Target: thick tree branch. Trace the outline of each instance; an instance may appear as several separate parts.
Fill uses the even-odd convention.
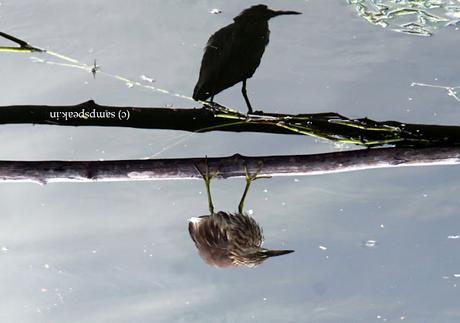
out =
[[[454,126],[407,124],[394,121],[387,121],[377,122],[367,118],[357,119],[350,119],[339,114],[333,113],[300,114],[294,115],[258,112],[248,116],[221,106],[207,107],[196,109],[150,108],[101,106],[92,101],[88,101],[81,104],[70,106],[5,106],[0,108],[0,124],[22,123],[73,126],[127,127],[154,129],[169,129],[196,132],[204,132],[216,130],[238,132],[242,131],[305,135],[318,137],[330,140],[367,146],[380,146],[390,144],[398,146],[411,146],[415,147],[430,146],[451,146],[460,144],[460,127]]]
[[[254,173],[260,168],[260,176],[291,176],[324,174],[380,168],[411,166],[455,165],[460,163],[460,147],[432,147],[430,148],[391,148],[369,149],[310,155],[271,156],[249,157],[237,155],[226,157],[207,158],[207,162],[211,172],[218,171],[218,178],[240,177],[245,175],[244,165],[247,165],[249,172]],[[200,175],[195,166],[205,167],[205,158],[186,158],[182,159],[123,160],[105,161],[0,161],[0,181],[7,182],[37,182],[43,184],[51,182],[76,182],[121,181],[159,180],[174,179],[198,179]]]

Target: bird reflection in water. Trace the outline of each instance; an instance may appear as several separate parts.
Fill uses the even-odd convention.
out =
[[[222,28],[213,34],[209,39],[204,52],[200,70],[199,79],[194,89],[193,98],[198,101],[204,101],[210,98],[212,104],[215,95],[224,90],[242,81],[242,93],[246,103],[249,113],[253,112],[246,90],[246,81],[253,76],[260,63],[262,56],[269,41],[269,32],[268,22],[271,18],[282,15],[296,15],[302,13],[294,11],[278,11],[270,9],[264,4],[253,6],[241,12],[238,16],[234,18],[234,22]]]
[[[246,186],[239,204],[237,213],[229,213],[222,211],[215,213],[210,190],[210,180],[218,173],[210,174],[208,165],[206,160],[204,172],[200,167],[195,166],[205,181],[210,215],[205,215],[189,219],[189,233],[197,248],[200,255],[206,263],[212,266],[219,267],[255,267],[271,257],[283,255],[294,252],[291,250],[272,250],[261,247],[263,242],[262,229],[253,218],[243,211],[244,201],[249,190],[252,181],[264,177],[258,177],[257,175],[261,168],[252,176],[245,165],[246,182]]]

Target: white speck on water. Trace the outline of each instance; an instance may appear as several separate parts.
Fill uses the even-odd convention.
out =
[[[268,189],[264,189],[263,192],[266,193],[268,192]]]
[[[221,10],[217,8],[214,8],[210,10],[209,13],[214,14],[219,14],[223,12]]]
[[[376,246],[377,245],[377,241],[375,240],[368,240],[366,241],[365,241],[364,245],[366,246],[364,247],[372,248]]]
[[[424,198],[428,197],[428,194],[424,193],[426,194],[423,194],[423,197],[426,197]]]
[[[409,97],[408,100],[411,101],[414,99],[411,97]]]
[[[9,250],[10,249],[6,246],[2,246],[0,250],[4,253],[7,253]]]
[[[319,249],[320,249],[324,251],[328,249],[326,246],[320,245],[319,244]]]
[[[48,292],[48,289],[46,288],[41,288],[41,292],[43,293]]]
[[[449,239],[460,239],[460,235],[450,235],[446,238]]]
[[[300,181],[297,177],[296,179],[295,177],[294,182],[300,182]]]
[[[43,59],[36,57],[33,56],[29,58],[33,63],[44,63],[47,62]]]
[[[265,296],[263,299],[264,302],[268,300],[267,299]]]
[[[130,82],[127,82],[126,85],[128,88],[133,88],[134,86],[134,84]]]
[[[282,202],[281,204],[282,206],[286,206],[286,202]]]
[[[140,76],[141,79],[147,82],[152,83],[156,81],[156,80],[143,74],[143,75]]]
[[[380,224],[380,228],[383,229],[385,228],[384,224]]]
[[[187,305],[190,305],[190,301],[185,301],[186,306]]]
[[[50,265],[48,264],[44,264],[44,268],[49,269],[50,269]]]
[[[339,212],[343,212],[344,210],[345,209],[341,208],[340,207]]]
[[[456,273],[458,274],[453,274],[453,277],[458,278],[460,278],[460,274]]]
[[[92,254],[96,254],[97,253],[97,249],[96,251],[95,249],[91,251]]]
[[[253,209],[249,209],[247,212],[248,215],[253,215],[254,214],[254,210]]]

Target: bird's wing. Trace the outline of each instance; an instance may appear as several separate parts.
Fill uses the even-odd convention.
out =
[[[223,90],[220,85],[222,76],[225,79],[224,70],[227,66],[232,54],[232,48],[234,24],[230,24],[214,33],[209,39],[206,48],[205,48],[200,71],[199,79],[195,87],[193,97],[196,100],[205,100]]]

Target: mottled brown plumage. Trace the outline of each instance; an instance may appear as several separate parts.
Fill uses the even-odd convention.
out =
[[[205,180],[208,196],[210,215],[205,215],[198,217],[194,217],[189,220],[189,233],[197,248],[200,255],[206,263],[212,266],[221,267],[238,267],[242,266],[251,267],[255,267],[270,257],[282,255],[294,252],[291,250],[271,250],[262,248],[263,238],[262,229],[253,218],[243,212],[244,200],[248,191],[251,182],[261,177],[254,175],[249,175],[246,169],[246,186],[238,208],[238,212],[233,214],[221,211],[214,213],[210,190],[210,181],[212,176],[210,176],[206,164],[206,173],[197,168]]]

